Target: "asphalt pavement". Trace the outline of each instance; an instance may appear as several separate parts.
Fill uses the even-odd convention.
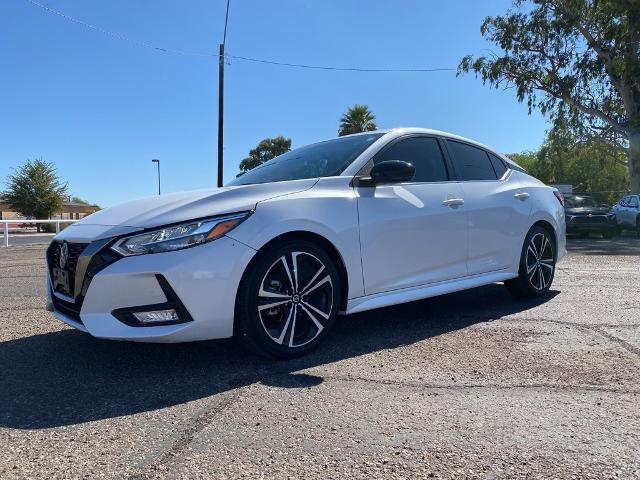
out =
[[[268,361],[246,353],[229,340],[178,345],[150,345],[98,340],[64,326],[44,310],[44,245],[0,248],[0,478],[513,478],[640,478],[640,238],[629,236],[608,241],[593,239],[570,241],[570,255],[558,268],[550,296],[542,301],[516,301],[499,284],[342,318],[323,349],[296,361]]]

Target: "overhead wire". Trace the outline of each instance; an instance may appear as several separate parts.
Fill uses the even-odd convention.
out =
[[[23,0],[27,3],[37,7],[48,13],[85,28],[133,45],[166,53],[185,56],[220,58],[219,53],[184,50],[164,47],[142,40],[136,39],[127,35],[104,28],[69,15],[36,0]],[[456,71],[456,68],[381,68],[346,67],[324,65],[304,64],[263,59],[245,56],[225,54],[224,59],[229,60],[238,60],[283,67],[335,71],[382,73],[422,73],[433,72]]]

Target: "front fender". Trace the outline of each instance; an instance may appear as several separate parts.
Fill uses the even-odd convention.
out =
[[[294,232],[308,232],[321,236],[333,245],[341,257],[347,273],[349,298],[353,298],[364,294],[358,227],[357,200],[353,191],[344,177],[322,179],[310,190],[269,200],[259,203],[253,215],[227,235],[257,250],[278,236]]]

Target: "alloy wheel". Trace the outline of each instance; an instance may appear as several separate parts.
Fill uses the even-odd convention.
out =
[[[333,283],[326,267],[320,259],[307,252],[295,251],[279,257],[268,269],[261,282],[258,294],[258,316],[263,327],[269,338],[277,344],[291,348],[300,347],[314,340],[325,329],[325,323],[330,317],[333,306]]]
[[[543,233],[536,233],[531,239],[527,249],[525,260],[526,274],[529,282],[536,290],[541,291],[548,287],[553,276],[555,265],[555,259],[552,242],[549,240],[548,236]]]

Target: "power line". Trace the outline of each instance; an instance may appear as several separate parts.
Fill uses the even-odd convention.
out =
[[[342,71],[369,72],[428,72],[451,71],[455,71],[455,68],[372,68],[346,67],[324,66],[300,64],[281,62],[245,57],[241,56],[227,55],[227,58],[236,59],[260,63],[280,66],[300,68],[325,70]]]
[[[203,52],[183,50],[163,47],[144,41],[133,38],[118,32],[111,31],[68,15],[63,12],[52,8],[36,0],[23,0],[26,2],[41,9],[50,14],[64,19],[70,22],[100,33],[104,35],[136,46],[150,49],[161,52],[185,56],[199,57],[220,58],[221,55],[210,52]],[[291,63],[234,55],[228,55],[226,54],[221,57],[231,60],[238,60],[284,67],[309,69],[333,71],[363,72],[380,73],[422,73],[452,71],[456,71],[456,68],[375,68],[345,67]]]
[[[70,22],[81,26],[88,29],[96,31],[110,37],[141,47],[149,48],[154,50],[181,55],[206,57],[217,56],[210,53],[179,50],[157,46],[145,41],[138,40],[117,32],[111,31],[70,16],[58,10],[52,8],[35,0],[23,0],[26,2],[42,9],[48,13],[62,18]]]

